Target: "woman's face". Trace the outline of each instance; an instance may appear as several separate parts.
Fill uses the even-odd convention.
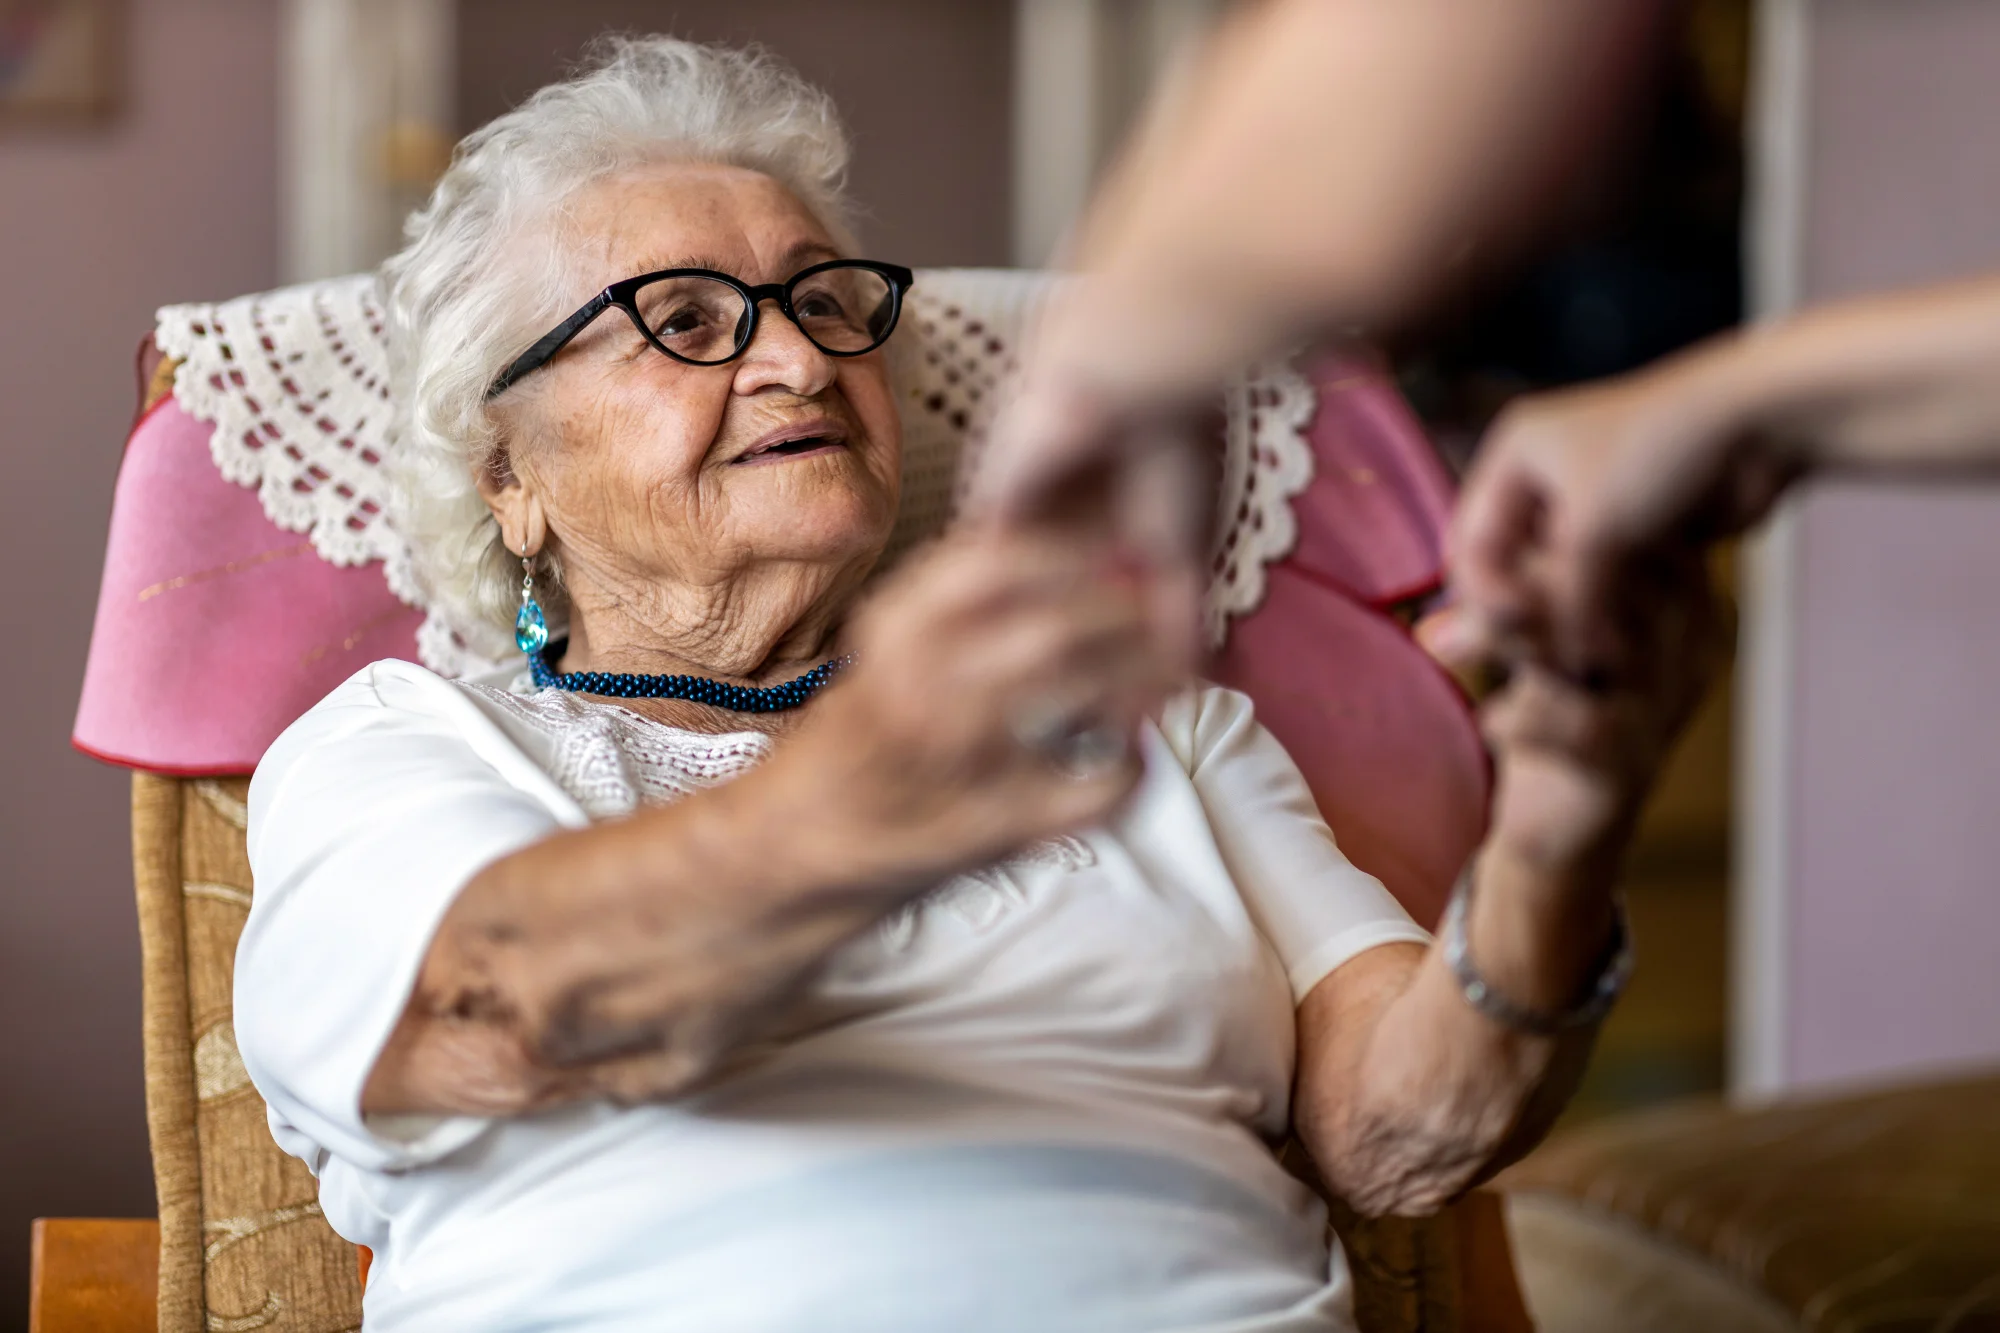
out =
[[[620,310],[608,310],[557,356],[498,401],[513,479],[488,494],[511,537],[510,513],[531,493],[551,542],[560,550],[576,611],[589,616],[594,599],[605,599],[670,641],[743,632],[767,640],[770,626],[727,623],[798,615],[859,585],[885,545],[897,511],[901,429],[881,352],[841,359],[823,354],[772,302],[762,306],[755,338],[739,359],[717,366],[684,365],[653,349]],[[840,256],[828,234],[782,185],[753,170],[671,163],[607,178],[575,199],[562,224],[575,249],[575,289],[564,301],[578,305],[612,281],[660,269],[694,266],[721,271],[751,285],[781,282],[808,265]]]

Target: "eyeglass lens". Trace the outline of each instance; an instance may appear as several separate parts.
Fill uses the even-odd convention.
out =
[[[742,293],[728,283],[699,276],[666,277],[637,289],[632,298],[642,320],[662,346],[690,362],[711,363],[728,360],[740,350],[752,316]],[[790,301],[794,318],[809,339],[824,350],[836,354],[855,354],[869,350],[886,338],[894,312],[893,288],[887,279],[873,270],[842,266],[807,275],[791,285]]]

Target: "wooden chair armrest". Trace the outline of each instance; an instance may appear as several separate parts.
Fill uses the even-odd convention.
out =
[[[156,1219],[108,1219],[44,1218],[32,1223],[29,1333],[156,1333],[160,1229]]]
[[[1364,1333],[1533,1333],[1534,1327],[1517,1280],[1501,1195],[1489,1189],[1474,1190],[1434,1217],[1361,1219],[1335,1200],[1327,1201],[1354,1280],[1356,1325]]]
[[[1534,1326],[1519,1279],[1505,1212],[1505,1195],[1490,1186],[1475,1189],[1451,1207],[1464,1307],[1461,1316],[1464,1333],[1534,1333]]]

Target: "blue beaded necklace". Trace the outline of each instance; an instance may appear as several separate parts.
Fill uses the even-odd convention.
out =
[[[849,655],[832,659],[789,681],[770,687],[742,687],[698,676],[591,672],[557,673],[549,666],[546,648],[537,648],[527,654],[535,686],[621,698],[662,698],[686,700],[746,713],[769,713],[789,710],[805,704],[854,659]]]

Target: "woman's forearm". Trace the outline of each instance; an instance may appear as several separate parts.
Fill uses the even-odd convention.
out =
[[[851,830],[799,765],[779,759],[734,782],[622,820],[559,834],[491,864],[466,885],[441,922],[400,1025],[379,1060],[362,1102],[365,1111],[517,1114],[584,1096],[667,1096],[712,1072],[837,946],[892,908],[909,889]]]
[[[1516,664],[1505,686],[1481,705],[1478,723],[1495,761],[1490,830],[1472,863],[1463,940],[1435,943],[1388,985],[1379,961],[1356,974],[1357,959],[1323,981],[1300,1008],[1298,1124],[1333,1188],[1364,1213],[1431,1211],[1532,1146],[1548,1128],[1579,1080],[1594,1033],[1556,1021],[1590,998],[1611,957],[1618,869],[1653,781],[1711,679],[1724,641],[1707,571],[1698,560],[1686,559],[1644,568],[1626,587],[1624,652],[1611,667],[1573,674],[1531,660]],[[1586,430],[1604,405],[1587,400],[1564,409],[1575,418],[1543,441]],[[1689,411],[1726,410],[1714,394],[1685,398]],[[1489,994],[1482,998],[1454,973],[1468,963]]]
[[[858,664],[812,708],[767,761],[738,779],[629,818],[557,835],[500,860],[473,877],[443,916],[404,1014],[363,1091],[363,1110],[513,1115],[578,1097],[633,1101],[675,1095],[775,1029],[778,1010],[811,981],[828,954],[928,887],[1042,838],[1098,823],[1127,798],[1142,772],[1133,747],[1081,773],[1022,740],[1016,722],[1020,700],[1068,700],[1128,736],[1159,695],[1161,678],[1143,598],[1126,581],[1107,578],[1101,552],[1058,534],[970,533],[915,554],[877,589],[848,626]]]
[[[1497,1024],[1467,1003],[1438,943],[1421,952],[1403,949],[1400,962],[1385,948],[1355,960],[1308,996],[1299,1013],[1302,1058],[1296,1106],[1297,1125],[1329,1188],[1364,1215],[1419,1214],[1433,1211],[1527,1151],[1544,1135],[1580,1080],[1594,1040],[1594,1028],[1550,1038],[1518,1032]],[[1551,875],[1490,844],[1478,858],[1466,932],[1482,979],[1517,1005],[1548,1011],[1569,1008],[1602,965],[1612,928],[1604,894],[1569,875]]]

